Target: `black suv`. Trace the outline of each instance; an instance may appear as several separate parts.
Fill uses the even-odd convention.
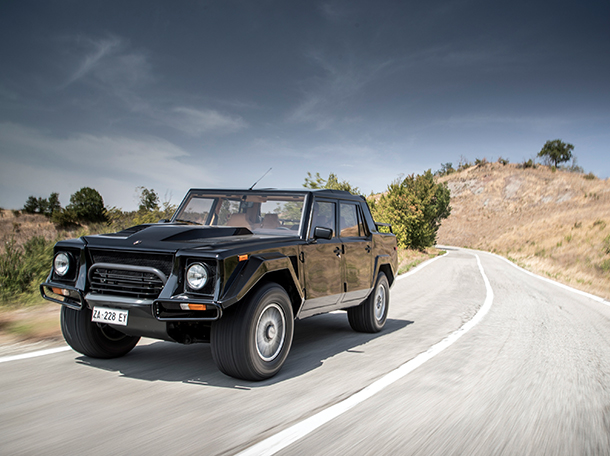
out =
[[[171,220],[132,227],[116,233],[88,236],[56,243],[52,272],[40,288],[44,298],[61,304],[61,328],[67,343],[78,352],[96,358],[119,357],[129,352],[142,336],[181,343],[210,342],[214,360],[221,371],[233,377],[249,380],[261,380],[275,375],[284,363],[292,343],[294,319],[337,310],[346,310],[351,327],[356,331],[377,332],[384,328],[389,306],[389,290],[397,272],[396,238],[392,233],[380,233],[364,198],[343,191],[325,190],[215,190],[191,189]]]

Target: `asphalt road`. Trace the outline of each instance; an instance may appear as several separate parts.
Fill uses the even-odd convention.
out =
[[[610,455],[610,305],[531,276],[490,254],[452,249],[446,256],[397,281],[392,289],[389,319],[383,333],[370,335],[352,332],[343,312],[309,318],[296,323],[294,344],[281,374],[263,383],[238,382],[216,371],[208,345],[185,346],[149,340],[141,342],[128,356],[113,360],[97,360],[84,357],[71,350],[34,358],[0,362],[0,455],[112,454],[233,455],[278,438],[280,443],[267,454],[358,455],[400,454],[415,455]],[[421,366],[405,371],[405,364],[422,359],[427,357]],[[354,402],[370,385],[376,390],[364,400]],[[332,419],[324,420],[330,410],[340,410]],[[444,350],[427,351],[441,343]],[[468,331],[457,332],[471,321]],[[292,440],[281,437],[292,432]]]

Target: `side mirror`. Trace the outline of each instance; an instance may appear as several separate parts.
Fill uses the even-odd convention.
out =
[[[317,226],[314,229],[314,239],[320,239],[331,240],[333,236],[333,230],[329,228]]]

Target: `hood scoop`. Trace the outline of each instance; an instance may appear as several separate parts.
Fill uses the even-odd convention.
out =
[[[251,235],[253,234],[249,229],[242,227],[207,227],[205,228],[195,228],[181,232],[167,238],[163,239],[163,241],[172,242],[191,242],[204,240],[206,239],[223,237]]]
[[[151,225],[139,225],[131,227],[115,233],[112,233],[104,234],[104,236],[113,237],[119,237],[126,238],[134,234],[147,228]]]

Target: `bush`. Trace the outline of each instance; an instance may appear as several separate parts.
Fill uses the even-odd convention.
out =
[[[534,169],[536,168],[536,164],[533,159],[530,159],[525,161],[521,164],[521,168],[526,169],[530,168]]]
[[[456,172],[456,171],[453,167],[451,162],[447,162],[449,163],[441,163],[441,168],[434,174],[441,176],[446,176]]]
[[[499,157],[497,161],[499,163],[503,165],[504,165],[504,166],[509,164],[509,160],[507,159],[505,159],[501,157]]]
[[[53,257],[53,248],[54,242],[48,241],[43,237],[37,236],[28,240],[21,249],[17,246],[14,238],[5,241],[5,252],[0,257],[0,301],[6,302],[15,295],[28,292],[37,295],[39,284],[45,280],[50,269]]]
[[[435,183],[432,173],[430,169],[422,175],[410,175],[402,181],[397,180],[388,186],[388,191],[377,201],[369,200],[375,221],[391,224],[396,235],[398,245],[402,248],[413,248],[421,250],[434,245],[441,220],[448,217],[450,213],[450,191],[445,183],[439,184]]]
[[[467,160],[464,156],[461,156],[460,161],[458,165],[458,171],[460,171],[460,172],[469,168],[473,166],[473,164]]]

